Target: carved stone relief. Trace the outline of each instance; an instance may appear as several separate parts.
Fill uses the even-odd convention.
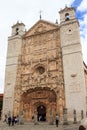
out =
[[[63,75],[61,55],[61,51],[60,46],[58,49],[59,44],[59,40],[57,35],[58,31],[52,33],[52,31],[45,34],[36,35],[33,37],[31,37],[23,40],[23,43],[21,57],[19,63],[17,77],[15,89],[16,90],[15,97],[15,102],[14,104],[15,108],[14,113],[17,114],[21,108],[24,110],[25,119],[32,119],[33,113],[34,115],[34,111],[37,107],[37,104],[45,104],[45,106],[47,110],[46,116],[47,120],[49,119],[50,109],[51,108],[54,115],[55,117],[56,112],[59,112],[62,117],[62,112],[64,105],[64,91],[62,85],[63,87]],[[39,27],[37,27],[36,32],[40,32],[44,30],[44,28],[42,25]],[[36,107],[35,105],[36,103]]]

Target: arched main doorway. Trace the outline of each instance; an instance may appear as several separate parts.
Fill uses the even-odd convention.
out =
[[[41,105],[37,107],[37,113],[38,121],[46,121],[46,107],[43,105]]]
[[[57,106],[57,99],[55,91],[51,90],[49,89],[51,88],[44,87],[46,88],[42,88],[38,87],[39,88],[30,89],[25,92],[21,95],[20,110],[23,110],[24,112],[24,119],[27,120],[32,120],[32,118],[35,114],[36,111],[37,113],[37,118],[39,122],[39,120],[42,121],[49,121],[49,116],[52,111],[52,113],[55,117]]]

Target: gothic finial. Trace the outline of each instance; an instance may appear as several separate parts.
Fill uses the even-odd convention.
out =
[[[56,24],[58,24],[58,20],[56,18]]]
[[[40,21],[41,19],[41,13],[40,15]]]
[[[16,22],[19,23],[19,20]]]

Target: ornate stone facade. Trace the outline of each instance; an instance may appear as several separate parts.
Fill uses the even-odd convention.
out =
[[[42,20],[40,20],[40,21],[36,23],[36,25],[32,28],[23,36],[22,51],[20,56],[19,56],[17,73],[15,91],[15,97],[14,108],[14,112],[17,116],[18,112],[19,114],[20,108],[23,112],[24,110],[25,117],[26,119],[30,119],[31,120],[33,115],[34,115],[35,110],[40,106],[44,106],[46,110],[46,112],[42,114],[46,120],[49,120],[49,116],[51,111],[55,119],[55,116],[56,112],[60,113],[61,116],[63,114],[64,100],[64,96],[63,77],[62,58],[62,56],[60,44],[59,29],[58,25],[54,25]],[[41,113],[38,112],[38,117]],[[60,102],[61,99],[61,104]]]
[[[63,109],[68,107],[69,113],[69,118],[71,118],[74,116],[72,114],[74,109],[77,109],[80,115],[81,110],[84,105],[84,109],[83,107],[84,113],[86,108],[84,102],[86,101],[85,97],[85,93],[83,94],[84,89],[85,91],[84,72],[82,62],[81,49],[80,44],[80,40],[78,26],[78,22],[74,15],[74,8],[66,8],[60,11],[60,17],[61,21],[60,25],[51,23],[40,19],[29,31],[25,32],[24,27],[26,26],[22,23],[18,23],[12,26],[12,36],[8,40],[8,50],[7,57],[6,72],[5,91],[4,96],[3,113],[8,113],[9,110],[13,115],[18,115],[23,112],[25,120],[32,120],[33,116],[37,113],[38,120],[46,121],[50,121],[50,116],[54,122],[56,113],[60,115],[61,121],[63,117]],[[78,108],[78,101],[80,93],[82,97],[79,101],[83,106]],[[80,61],[74,58],[80,57]],[[81,88],[82,83],[83,85],[83,91]],[[70,13],[71,19],[68,18]],[[75,62],[77,65],[76,67]]]

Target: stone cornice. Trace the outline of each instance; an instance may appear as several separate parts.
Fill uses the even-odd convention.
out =
[[[79,27],[79,23],[77,18],[67,21],[64,21],[60,23],[59,27],[62,28],[60,27],[64,26],[75,23],[77,22]]]

